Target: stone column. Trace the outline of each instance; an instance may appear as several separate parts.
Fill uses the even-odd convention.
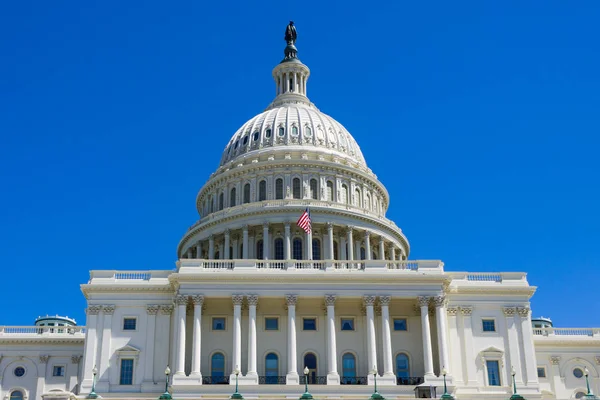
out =
[[[524,384],[528,385],[538,385],[539,381],[537,375],[537,364],[533,336],[533,330],[530,318],[530,311],[529,307],[518,307],[517,310],[518,315],[521,325],[522,345],[521,350],[522,358],[525,364],[522,368],[522,372],[524,372]]]
[[[257,368],[257,345],[256,322],[256,315],[258,299],[258,295],[247,295],[247,299],[249,308],[249,317],[248,340],[248,359],[247,376],[254,376],[258,377]]]
[[[185,364],[186,330],[186,308],[188,296],[182,295],[178,295],[175,300],[177,307],[177,331],[178,335],[176,353],[176,369],[175,374],[181,376],[185,376]]]
[[[515,317],[517,314],[517,307],[503,307],[503,312],[505,316],[507,331],[509,355],[506,365],[509,371],[513,366],[516,372],[515,377],[515,383],[523,385],[523,379],[521,361],[519,350],[519,340],[517,327]]]
[[[348,226],[347,231],[347,259],[350,261],[354,260],[353,238],[353,228],[350,226]]]
[[[98,366],[99,371],[98,374],[98,382],[100,382],[100,387],[104,390],[104,382],[108,387],[109,379],[108,372],[111,354],[112,328],[112,324],[113,314],[115,309],[115,305],[103,305],[103,327],[100,362]]]
[[[264,260],[268,260],[270,258],[269,255],[269,223],[265,222],[263,225],[263,256]]]
[[[234,259],[239,259],[239,235],[235,234],[234,236],[233,234],[232,257]]]
[[[291,235],[290,224],[289,222],[285,222],[284,227],[284,256],[285,260],[290,260],[291,258]]]
[[[354,245],[354,259],[357,260],[361,260],[361,250],[360,252],[361,247],[361,243],[360,239],[356,239]]]
[[[244,259],[248,259],[249,257],[249,242],[248,229],[248,225],[244,225],[243,228],[243,251],[242,258]]]
[[[224,233],[224,240],[223,259],[225,260],[229,260],[230,258],[230,231],[228,228]]]
[[[465,381],[468,386],[475,386],[479,384],[478,381],[476,366],[476,360],[473,349],[474,345],[472,323],[472,318],[471,318],[473,307],[469,306],[461,306],[460,310],[462,315],[463,334],[465,346],[464,349],[464,362],[466,365],[467,376],[465,377]]]
[[[426,296],[419,296],[418,299],[421,311],[422,334],[424,361],[425,377],[434,377],[433,364],[433,359],[431,338],[429,318],[429,304],[430,298]]]
[[[192,255],[192,249],[193,248],[189,247],[186,252],[186,257],[187,259],[191,259],[193,258]]]
[[[243,301],[243,295],[238,294],[234,294],[232,297],[234,308],[233,333],[233,345],[232,364],[231,366],[232,372],[237,368],[241,368],[241,309]],[[230,382],[234,384],[235,378],[235,374],[231,373]]]
[[[444,368],[446,369],[448,374],[451,375],[451,370],[449,361],[447,329],[447,319],[445,307],[445,296],[437,296],[433,299],[436,310],[437,335],[438,339],[438,347],[440,371]]]
[[[365,249],[366,260],[370,260],[372,259],[371,252],[370,235],[370,233],[369,231],[365,231],[364,235]]]
[[[334,295],[325,295],[325,301],[327,312],[327,325],[328,345],[327,347],[328,363],[327,385],[339,385],[340,379],[337,369],[337,359],[336,336],[335,311],[334,307],[336,296]]]
[[[560,366],[561,356],[555,355],[551,355],[549,358],[551,366],[550,376],[552,376],[552,389],[554,393],[558,393],[558,390],[564,388],[564,384],[563,379],[560,372]]]
[[[340,246],[340,250],[339,257],[340,255],[340,260],[346,260],[348,259],[347,254],[347,248],[346,243],[347,243],[346,239],[347,238],[342,235],[339,239]]]
[[[199,240],[196,244],[196,259],[201,259],[202,257],[202,250],[201,243]]]
[[[312,238],[312,231],[306,233],[306,259],[308,260],[312,260],[313,258]]]
[[[215,253],[214,248],[214,236],[211,234],[209,237],[209,242],[208,259],[209,259],[213,260],[214,258]]]
[[[396,259],[395,248],[394,244],[393,243],[390,247],[390,258],[392,261]]]
[[[374,367],[372,366],[377,366],[376,341],[375,327],[374,316],[374,304],[377,297],[368,295],[369,296],[363,296],[363,302],[366,308],[367,348],[368,352],[367,353],[368,367],[369,371]]]
[[[156,319],[159,309],[159,305],[148,305],[146,308],[148,316],[147,315],[146,336],[146,357],[144,363],[144,385],[153,385],[154,379],[154,355],[155,341]]]
[[[379,259],[381,260],[385,260],[385,241],[383,237],[380,237],[379,242]]]
[[[286,384],[291,385],[295,385],[299,384],[299,376],[297,370],[297,359],[296,336],[296,330],[295,315],[297,299],[297,295],[285,295],[288,311],[288,364],[286,378]]]
[[[395,377],[393,366],[393,357],[391,339],[391,334],[389,310],[389,304],[391,300],[391,296],[380,296],[379,299],[381,307],[382,325],[383,358],[384,364],[383,362],[384,368],[383,375]]]
[[[334,245],[333,228],[333,224],[331,223],[327,223],[328,240],[329,254],[329,259],[333,260],[334,258],[335,251],[334,250]]]
[[[83,373],[82,371],[83,379],[80,393],[89,393],[92,385],[92,370],[97,361],[96,357],[97,347],[97,333],[98,315],[102,307],[98,305],[89,305],[86,311],[86,315],[87,327],[85,335]]]
[[[192,357],[192,366],[191,375],[200,378],[200,384],[201,382],[201,329],[202,309],[204,298],[202,295],[196,295],[192,297],[194,305],[193,324],[193,339],[192,346],[193,344]]]

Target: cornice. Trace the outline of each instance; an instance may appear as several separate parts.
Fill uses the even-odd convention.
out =
[[[27,337],[12,337],[8,336],[0,337],[0,344],[66,344],[83,344],[85,340],[85,336],[81,335],[80,337]]]
[[[548,346],[551,347],[557,346],[574,347],[589,346],[597,348],[600,344],[600,337],[594,338],[593,337],[582,339],[581,337],[575,336],[562,338],[534,335],[534,347],[536,348]]]
[[[119,284],[84,284],[80,285],[82,291],[86,299],[88,299],[88,294],[92,292],[97,293],[125,292],[148,293],[173,293],[174,291],[171,283],[164,285],[138,285],[129,285],[124,282],[126,281],[119,281]]]
[[[508,295],[521,294],[526,295],[530,297],[536,292],[537,287],[533,286],[509,287],[498,285],[500,286],[494,287],[487,286],[473,287],[449,287],[447,294],[456,294],[460,295],[465,294],[475,294],[477,295],[485,293],[492,293],[496,295],[501,295],[505,294]]]

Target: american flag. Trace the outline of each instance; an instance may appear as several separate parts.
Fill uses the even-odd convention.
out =
[[[297,225],[301,228],[307,233],[310,234],[312,229],[311,224],[311,219],[309,209],[307,208],[300,217],[297,222]]]

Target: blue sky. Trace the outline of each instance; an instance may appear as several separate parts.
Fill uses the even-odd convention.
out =
[[[531,284],[539,287],[533,301],[533,315],[551,316],[557,326],[600,326],[598,296],[592,296],[600,276],[600,219],[599,212],[600,50],[597,27],[600,3],[544,1],[520,2],[331,2],[315,1],[209,2],[113,1],[55,2],[5,2],[0,8],[0,265],[2,272],[0,325],[30,325],[39,314],[66,314],[84,322],[85,301],[78,285],[87,281],[90,269],[174,269],[176,244],[196,218],[195,196],[219,161],[223,148],[239,126],[266,107],[275,93],[270,70],[283,58],[283,31],[290,18],[297,24],[299,56],[312,70],[307,93],[320,109],[340,121],[357,139],[370,167],[389,190],[392,203],[388,214],[403,230],[412,244],[411,259],[443,259],[448,271],[526,271]]]

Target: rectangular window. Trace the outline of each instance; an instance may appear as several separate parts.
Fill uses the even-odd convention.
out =
[[[132,385],[133,383],[133,359],[122,359],[121,362],[120,381],[120,385]]]
[[[316,331],[317,327],[316,318],[303,318],[303,330],[306,331]]]
[[[65,368],[64,366],[54,366],[53,369],[53,376],[56,377],[60,377],[64,376]]]
[[[354,331],[355,329],[354,322],[354,318],[342,318],[341,321],[341,331]]]
[[[268,331],[276,331],[279,329],[278,324],[278,320],[280,320],[276,317],[266,317],[265,320],[265,330]]]
[[[136,330],[136,326],[137,320],[136,318],[124,318],[123,321],[123,330]]]
[[[484,319],[483,318],[482,323],[483,332],[495,332],[496,330],[495,324],[495,320],[491,319]]]
[[[488,385],[491,386],[501,386],[500,380],[500,376],[499,363],[496,359],[492,361],[486,361],[488,380]]]
[[[226,321],[224,317],[213,317],[212,320],[212,330],[215,331],[224,331],[226,328]]]
[[[406,318],[394,318],[393,322],[394,330],[395,331],[407,331],[407,322]]]
[[[537,367],[537,372],[538,378],[546,378],[546,372],[545,367]]]

